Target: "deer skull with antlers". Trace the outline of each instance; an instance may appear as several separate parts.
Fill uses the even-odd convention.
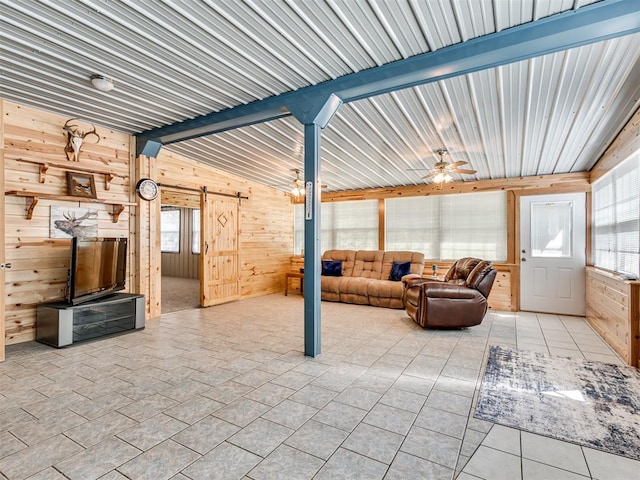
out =
[[[77,125],[70,124],[75,118],[67,120],[63,128],[63,129],[67,134],[67,143],[65,147],[65,151],[69,160],[75,161],[79,161],[79,156],[81,147],[85,138],[90,135],[94,135],[97,139],[96,143],[99,143],[100,137],[96,131],[96,127],[92,125],[93,126],[93,130],[85,132],[80,131]]]

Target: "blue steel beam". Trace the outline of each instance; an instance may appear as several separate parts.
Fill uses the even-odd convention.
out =
[[[153,141],[162,145],[169,144],[280,118],[291,115],[292,110],[302,111],[310,99],[319,98],[325,99],[334,95],[346,103],[394,91],[519,61],[634,33],[640,31],[640,0],[604,0],[597,3],[535,21],[440,49],[341,77],[315,85],[173,124],[142,132],[137,135],[138,154],[143,152],[147,142]]]
[[[304,244],[305,248],[304,263],[304,347],[306,356],[315,357],[321,353],[321,247],[321,197],[320,174],[321,126],[315,123],[305,123],[304,128],[304,159],[305,199]]]
[[[321,277],[320,261],[321,253],[320,246],[321,218],[320,151],[321,129],[326,127],[341,105],[341,99],[335,95],[331,95],[327,98],[314,97],[303,105],[298,105],[292,109],[292,115],[304,125],[304,181],[305,201],[304,244],[305,248],[304,263],[305,280],[304,297],[304,333],[305,355],[315,357],[321,353]]]
[[[337,95],[332,94],[327,97],[316,96],[303,102],[299,102],[290,106],[291,114],[301,123],[305,125],[310,124],[315,124],[324,129],[333,117],[343,102]]]

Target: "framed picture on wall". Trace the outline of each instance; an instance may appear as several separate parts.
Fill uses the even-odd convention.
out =
[[[67,181],[67,185],[68,195],[89,198],[97,198],[94,178],[92,174],[89,174],[66,171]]]
[[[98,237],[98,209],[74,208],[59,206],[50,206],[50,238],[92,237]]]

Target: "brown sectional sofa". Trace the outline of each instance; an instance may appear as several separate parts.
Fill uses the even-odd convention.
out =
[[[342,270],[340,276],[321,276],[321,300],[370,305],[391,308],[404,308],[403,301],[403,282],[389,280],[395,262],[400,263],[410,262],[409,276],[421,277],[424,267],[424,257],[422,253],[405,251],[333,250],[328,250],[322,255],[322,260],[342,261]]]

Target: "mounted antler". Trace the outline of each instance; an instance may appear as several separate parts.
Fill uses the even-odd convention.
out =
[[[67,143],[65,149],[68,159],[74,161],[79,161],[79,156],[81,147],[85,138],[90,135],[95,135],[98,143],[100,139],[100,137],[96,131],[96,127],[92,125],[93,126],[93,130],[86,132],[81,132],[75,124],[68,124],[72,121],[77,119],[73,118],[68,120],[63,127],[63,130],[67,132]]]

